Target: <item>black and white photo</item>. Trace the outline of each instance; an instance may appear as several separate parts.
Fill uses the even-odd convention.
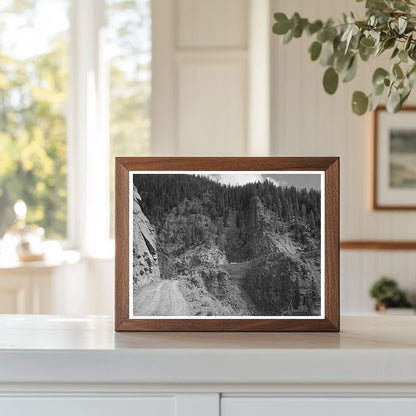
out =
[[[130,171],[130,204],[129,210],[130,237],[129,292],[130,318],[134,319],[183,317],[208,319],[218,317],[261,318],[322,318],[324,314],[324,236],[321,231],[324,226],[323,204],[324,196],[324,173],[315,171],[181,172],[152,172]]]

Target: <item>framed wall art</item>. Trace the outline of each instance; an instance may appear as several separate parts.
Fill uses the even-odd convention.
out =
[[[115,330],[120,331],[339,331],[339,158],[116,158],[116,205]]]
[[[400,210],[407,210],[416,209],[416,107],[403,108],[400,113],[390,114],[383,106],[374,111],[374,148],[373,203],[373,209]]]

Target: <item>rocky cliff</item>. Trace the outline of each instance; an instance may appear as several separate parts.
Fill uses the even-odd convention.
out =
[[[135,285],[142,286],[147,284],[160,278],[160,272],[159,270],[156,238],[156,231],[144,214],[140,206],[141,198],[136,187],[134,187],[133,194],[133,280]]]

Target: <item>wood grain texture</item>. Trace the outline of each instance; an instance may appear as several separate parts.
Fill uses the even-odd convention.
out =
[[[254,331],[270,332],[277,331],[339,331],[339,201],[339,157],[309,157],[231,158],[222,157],[216,158],[135,158],[125,158],[116,158],[116,222],[115,227],[116,249],[115,278],[115,331],[239,331],[243,332]],[[186,171],[289,171],[325,171],[325,319],[318,319],[185,319],[129,319],[129,171]]]
[[[129,172],[120,160],[116,157],[115,196],[115,287],[115,327],[118,328],[129,318]]]
[[[368,240],[366,241],[342,241],[340,244],[340,248],[343,250],[387,250],[391,251],[408,250],[416,250],[416,241],[378,241],[376,240],[372,241]]]
[[[387,111],[385,106],[379,106],[373,113],[373,118],[372,122],[373,126],[373,153],[372,151],[373,167],[372,184],[373,188],[372,199],[372,204],[373,210],[407,211],[411,211],[416,210],[416,205],[411,206],[395,205],[383,205],[378,202],[378,185],[377,181],[378,173],[378,147],[379,149],[378,138],[379,130],[378,123],[380,112]],[[416,106],[406,106],[401,109],[401,112],[416,112]]]
[[[337,159],[325,170],[325,316],[333,326],[339,330],[340,324],[340,284],[339,280],[340,260],[340,237],[339,233],[340,227],[340,213],[339,190],[340,186],[339,169],[339,159]]]

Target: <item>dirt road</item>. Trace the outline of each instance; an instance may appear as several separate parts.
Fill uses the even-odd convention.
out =
[[[178,280],[161,280],[163,281],[154,282],[140,289],[137,294],[134,295],[133,303],[133,310],[134,316],[190,316],[190,311],[188,305],[178,287]]]

